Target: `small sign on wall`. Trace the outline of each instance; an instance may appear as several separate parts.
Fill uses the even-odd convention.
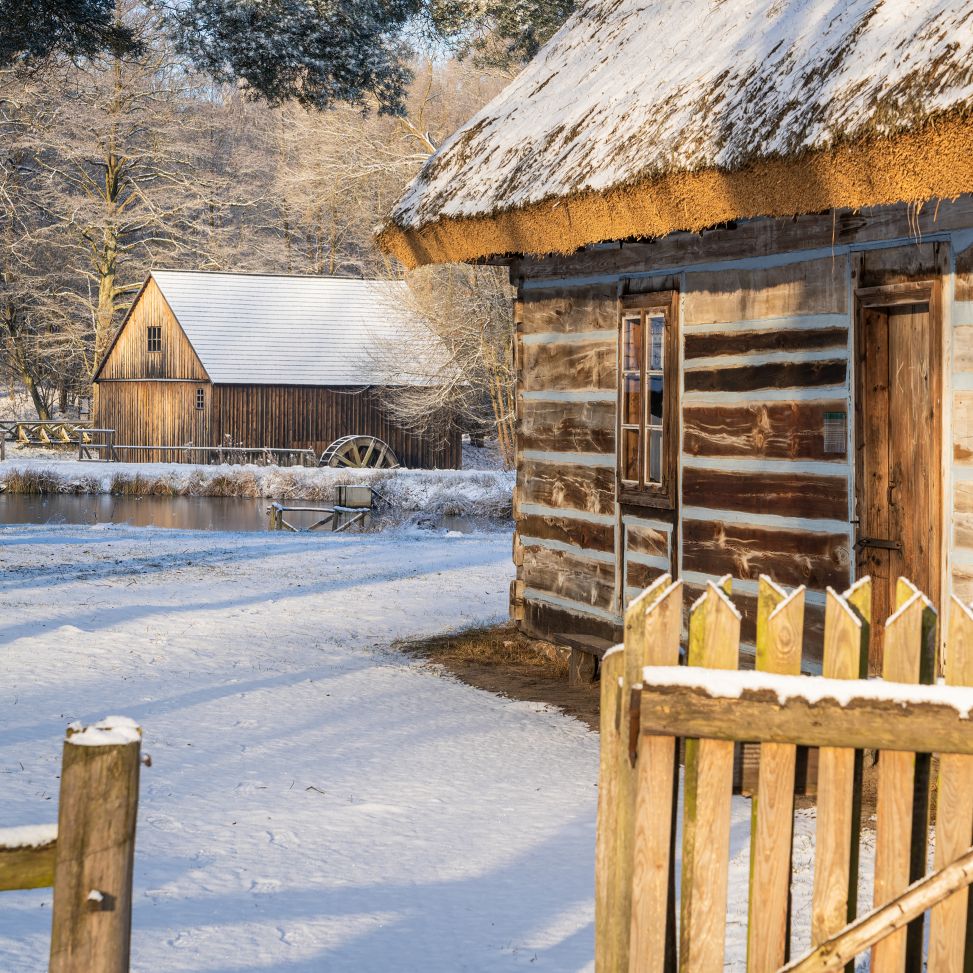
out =
[[[823,437],[824,441],[823,450],[824,454],[845,454],[847,450],[847,412],[825,412],[824,419]]]

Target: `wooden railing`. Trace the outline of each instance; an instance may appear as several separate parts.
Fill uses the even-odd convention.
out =
[[[86,727],[69,727],[63,749],[57,826],[0,829],[0,891],[53,887],[52,929],[49,973],[126,973],[129,967],[134,849],[141,756],[141,730],[130,720],[116,718]]]
[[[728,580],[710,586],[689,613],[687,665],[680,665],[683,587],[665,576],[633,602],[626,614],[624,645],[606,653],[602,663],[601,754],[596,862],[596,970],[601,971],[719,973],[724,965],[734,744],[759,742],[759,769],[752,813],[747,950],[748,973],[772,973],[789,961],[796,746],[820,747],[810,952],[786,968],[803,971],[839,970],[870,947],[873,973],[929,970],[933,973],[960,973],[973,956],[967,956],[967,888],[973,878],[973,688],[973,658],[973,611],[953,600],[944,660],[947,685],[932,685],[936,669],[936,613],[927,598],[905,579],[899,579],[895,614],[884,624],[883,680],[865,680],[872,591],[867,578],[842,595],[827,591],[823,676],[800,676],[805,589],[787,594],[765,577],[759,582],[756,671],[738,671],[740,616],[730,599]],[[861,818],[862,750],[880,751],[875,829],[874,908],[861,916],[856,899]],[[926,875],[929,835],[931,754],[940,754],[933,874]],[[676,810],[680,787],[679,742],[683,740],[681,886],[676,890]],[[923,955],[925,911],[930,910],[928,956]]]
[[[223,464],[240,465],[244,464],[315,467],[319,464],[317,456],[312,449],[286,448],[253,448],[222,446],[166,446],[119,444],[110,441],[104,444],[92,443],[88,448],[97,455],[87,458],[108,459],[117,461],[144,462],[192,463],[206,465]]]

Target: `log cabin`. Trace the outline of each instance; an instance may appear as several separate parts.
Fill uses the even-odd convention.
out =
[[[897,577],[910,576],[937,606],[973,598],[973,74],[973,4],[968,0],[862,0],[837,5],[816,0],[762,0],[744,5],[706,0],[646,4],[633,0],[586,0],[513,83],[443,144],[402,196],[379,233],[380,244],[408,267],[448,260],[505,264],[515,287],[518,455],[511,613],[526,632],[542,638],[619,641],[626,603],[663,571],[683,579],[688,598],[725,573],[733,577],[733,599],[743,612],[743,638],[753,651],[758,576],[807,587],[805,668],[820,665],[825,592],[870,574],[875,584],[873,619],[891,614]],[[872,669],[879,663],[881,640],[873,625]]]
[[[135,446],[235,446],[276,449],[311,449],[319,454],[342,436],[371,435],[390,445],[400,465],[418,468],[458,468],[461,464],[460,433],[415,434],[394,422],[377,385],[388,384],[388,353],[397,349],[395,334],[410,333],[408,306],[395,292],[406,286],[399,282],[330,277],[310,277],[159,270],[149,274],[94,376],[96,426],[115,430],[115,444]],[[401,363],[401,384],[430,380],[422,367]],[[160,455],[129,451],[125,458],[146,462]]]

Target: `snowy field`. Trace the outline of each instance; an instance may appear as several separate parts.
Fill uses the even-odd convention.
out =
[[[4,826],[55,821],[61,736],[67,723],[122,712],[140,721],[154,766],[143,771],[136,861],[133,969],[147,973],[256,971],[531,970],[567,971],[586,968],[593,951],[592,903],[598,738],[580,723],[536,705],[505,700],[452,681],[387,649],[393,639],[503,619],[511,570],[509,533],[448,536],[417,532],[349,537],[175,532],[117,527],[1,527],[0,537],[0,638],[4,675],[0,683],[0,764]],[[46,969],[51,895],[38,891],[0,896],[0,971],[26,973]]]
[[[394,638],[430,634],[503,619],[511,570],[509,532],[452,535],[413,530],[354,536],[170,531],[128,527],[0,526],[0,775],[0,826],[55,822],[61,735],[68,722],[124,713],[140,721],[154,765],[143,772],[136,860],[133,969],[145,973],[400,971],[590,970],[593,951],[593,870],[598,740],[581,723],[536,704],[511,701],[466,686],[390,650]],[[39,891],[0,895],[0,972],[38,973],[46,968],[51,894]],[[733,800],[727,953],[728,969],[745,970],[750,802]],[[799,812],[794,845],[794,956],[808,944],[814,822],[811,812]],[[871,872],[871,836],[864,847],[863,872]],[[872,895],[863,879],[860,903]]]

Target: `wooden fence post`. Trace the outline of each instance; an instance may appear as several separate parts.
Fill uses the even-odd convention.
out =
[[[734,746],[732,742],[713,739],[700,739],[697,744],[696,767],[696,789],[691,808],[688,789],[684,794],[686,822],[692,821],[692,854],[687,858],[685,829],[682,866],[683,893],[679,967],[684,973],[722,973],[724,962],[731,802],[733,779]],[[693,615],[703,614],[704,634],[698,664],[707,668],[736,670],[739,662],[740,615],[722,590],[710,581],[705,593],[694,606]]]
[[[929,755],[883,749],[880,755],[877,798],[874,889],[874,903],[877,907],[898,896],[925,871],[928,830],[928,797]],[[882,675],[886,680],[902,683],[932,681],[935,665],[935,611],[925,596],[903,579],[899,579],[896,596],[896,612],[886,621]],[[899,930],[875,945],[872,952],[872,973],[899,973],[904,969],[919,970],[922,962],[922,919],[905,930]]]
[[[640,680],[640,651],[645,635],[645,610],[671,582],[671,577],[667,574],[660,577],[628,606],[625,617],[624,650],[602,674],[602,722],[606,717],[604,705],[612,706],[612,712],[618,714],[616,731],[601,738],[601,775],[609,775],[609,783],[599,795],[599,842],[605,841],[603,853],[611,861],[607,870],[610,884],[603,893],[606,907],[601,924],[596,910],[596,970],[600,973],[617,973],[628,969],[632,890],[632,850],[634,838],[635,772],[630,760],[630,718],[631,690]],[[601,815],[602,801],[610,787],[613,792],[612,807]],[[616,681],[617,697],[610,694],[610,687],[605,686],[605,679]]]
[[[750,889],[747,953],[747,973],[775,973],[787,960],[790,925],[790,894],[794,792],[797,747],[789,744],[763,743],[760,747],[758,784],[752,807]],[[767,577],[762,576],[759,582],[756,668],[762,672],[800,676],[803,644],[804,587],[797,588],[789,597]]]
[[[837,933],[855,916],[857,894],[862,754],[848,748],[822,747],[819,754],[815,860],[812,897],[812,946],[819,946]],[[841,596],[828,588],[826,599],[823,676],[838,679],[858,679],[867,676],[870,613],[871,609],[871,582],[866,577]]]
[[[940,759],[937,805],[934,869],[939,870],[960,858],[973,842],[973,757],[967,755],[941,754]],[[933,908],[930,915],[929,973],[962,973],[965,963],[973,963],[973,945],[969,934],[968,889],[963,889]],[[953,595],[945,654],[945,681],[950,686],[973,686],[973,611]]]
[[[636,795],[632,857],[632,897],[629,954],[629,970],[633,973],[674,973],[676,965],[675,890],[675,827],[678,762],[677,740],[670,736],[638,736],[636,766]],[[644,637],[641,646],[640,670],[647,666],[678,666],[682,608],[682,582],[677,581],[668,586],[646,609]]]
[[[59,806],[49,973],[127,973],[129,966],[135,831],[137,813],[141,732],[133,722],[117,717],[84,729],[70,729],[64,744]]]
[[[682,842],[682,877],[680,893],[680,958],[684,955],[685,947],[684,932],[686,928],[686,916],[691,906],[694,888],[689,879],[692,872],[695,854],[698,783],[698,756],[699,740],[687,738],[683,741],[684,752],[683,819]],[[687,665],[698,666],[704,664],[704,647],[706,632],[706,614],[700,608],[709,594],[705,592],[689,610]],[[732,577],[727,575],[717,581],[717,586],[728,595],[732,592]],[[684,968],[680,959],[680,969]]]

